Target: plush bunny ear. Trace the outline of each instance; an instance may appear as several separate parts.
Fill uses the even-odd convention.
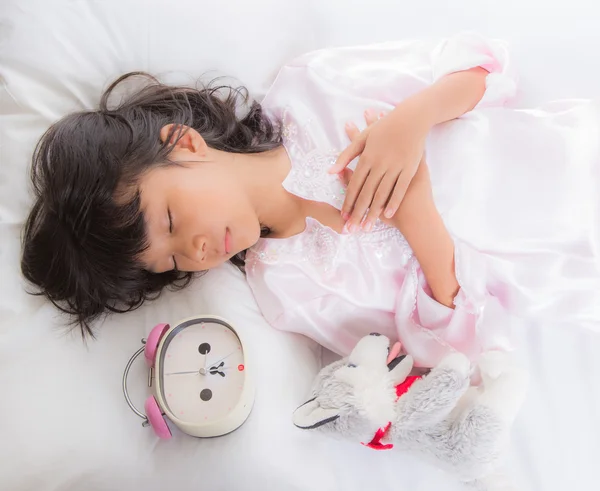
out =
[[[325,409],[321,407],[314,397],[296,409],[293,414],[293,419],[294,425],[302,429],[316,429],[339,418],[338,409]]]
[[[401,361],[394,366],[390,372],[390,376],[393,383],[398,384],[403,382],[411,372],[413,368],[414,364],[413,358],[409,354],[408,356],[403,357]]]

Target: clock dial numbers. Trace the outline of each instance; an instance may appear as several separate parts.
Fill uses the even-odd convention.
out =
[[[175,333],[163,350],[161,371],[164,375],[161,379],[161,387],[164,399],[170,411],[177,417],[183,420],[195,423],[206,423],[224,416],[235,407],[240,398],[245,379],[243,350],[235,333],[225,326],[218,323],[207,322],[188,326]]]

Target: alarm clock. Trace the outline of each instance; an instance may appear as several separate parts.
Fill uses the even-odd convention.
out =
[[[151,426],[159,438],[170,439],[172,435],[167,419],[183,432],[195,437],[214,437],[226,434],[240,427],[247,420],[253,405],[255,391],[251,375],[251,367],[240,336],[230,323],[217,316],[200,316],[182,320],[175,325],[159,324],[154,327],[147,338],[142,340],[143,346],[130,358],[123,375],[123,391],[127,404],[143,421],[142,426]],[[134,361],[142,352],[149,368],[148,385],[154,393],[144,402],[145,415],[134,406],[128,394],[127,385],[128,373]]]

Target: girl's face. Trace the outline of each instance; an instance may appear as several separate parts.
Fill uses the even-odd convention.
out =
[[[139,183],[142,210],[145,217],[149,247],[142,255],[142,260],[147,270],[158,273],[175,269],[192,272],[207,270],[222,264],[238,253],[254,245],[260,237],[260,223],[239,178],[234,175],[230,165],[218,161],[223,152],[211,152],[211,157],[207,158],[207,147],[198,133],[191,129],[177,144],[170,154],[170,159],[181,164],[153,168],[142,176]]]

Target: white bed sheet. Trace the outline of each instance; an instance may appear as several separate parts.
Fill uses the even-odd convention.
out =
[[[43,491],[190,490],[241,491],[262,489],[323,491],[372,489],[406,491],[455,489],[447,476],[410,456],[392,452],[373,452],[363,447],[295,430],[290,413],[305,396],[323,358],[319,347],[303,338],[274,331],[263,320],[241,275],[230,266],[212,272],[187,291],[169,295],[137,312],[109,319],[100,329],[98,340],[84,346],[76,336],[64,334],[64,319],[40,299],[26,295],[18,268],[20,228],[29,206],[27,172],[32,146],[47,126],[64,113],[96,104],[101,88],[113,77],[131,68],[160,73],[176,70],[172,80],[189,81],[202,74],[235,76],[260,97],[283,62],[304,51],[332,45],[355,44],[399,38],[441,37],[467,28],[509,40],[522,78],[520,103],[526,105],[563,97],[597,97],[600,93],[600,65],[595,63],[600,37],[596,22],[600,9],[593,0],[550,1],[434,0],[415,2],[376,0],[289,0],[167,1],[147,0],[0,0],[0,331],[0,491]],[[221,439],[201,440],[178,434],[168,442],[158,441],[124,403],[119,382],[126,361],[155,323],[176,320],[199,312],[226,316],[244,331],[257,364],[258,399],[248,422],[239,430]],[[600,336],[573,326],[568,331],[537,324],[520,333],[519,356],[531,370],[534,384],[515,428],[511,463],[519,481],[531,491],[588,490],[599,489],[600,424]],[[136,401],[143,401],[145,372],[138,364],[130,377]]]

